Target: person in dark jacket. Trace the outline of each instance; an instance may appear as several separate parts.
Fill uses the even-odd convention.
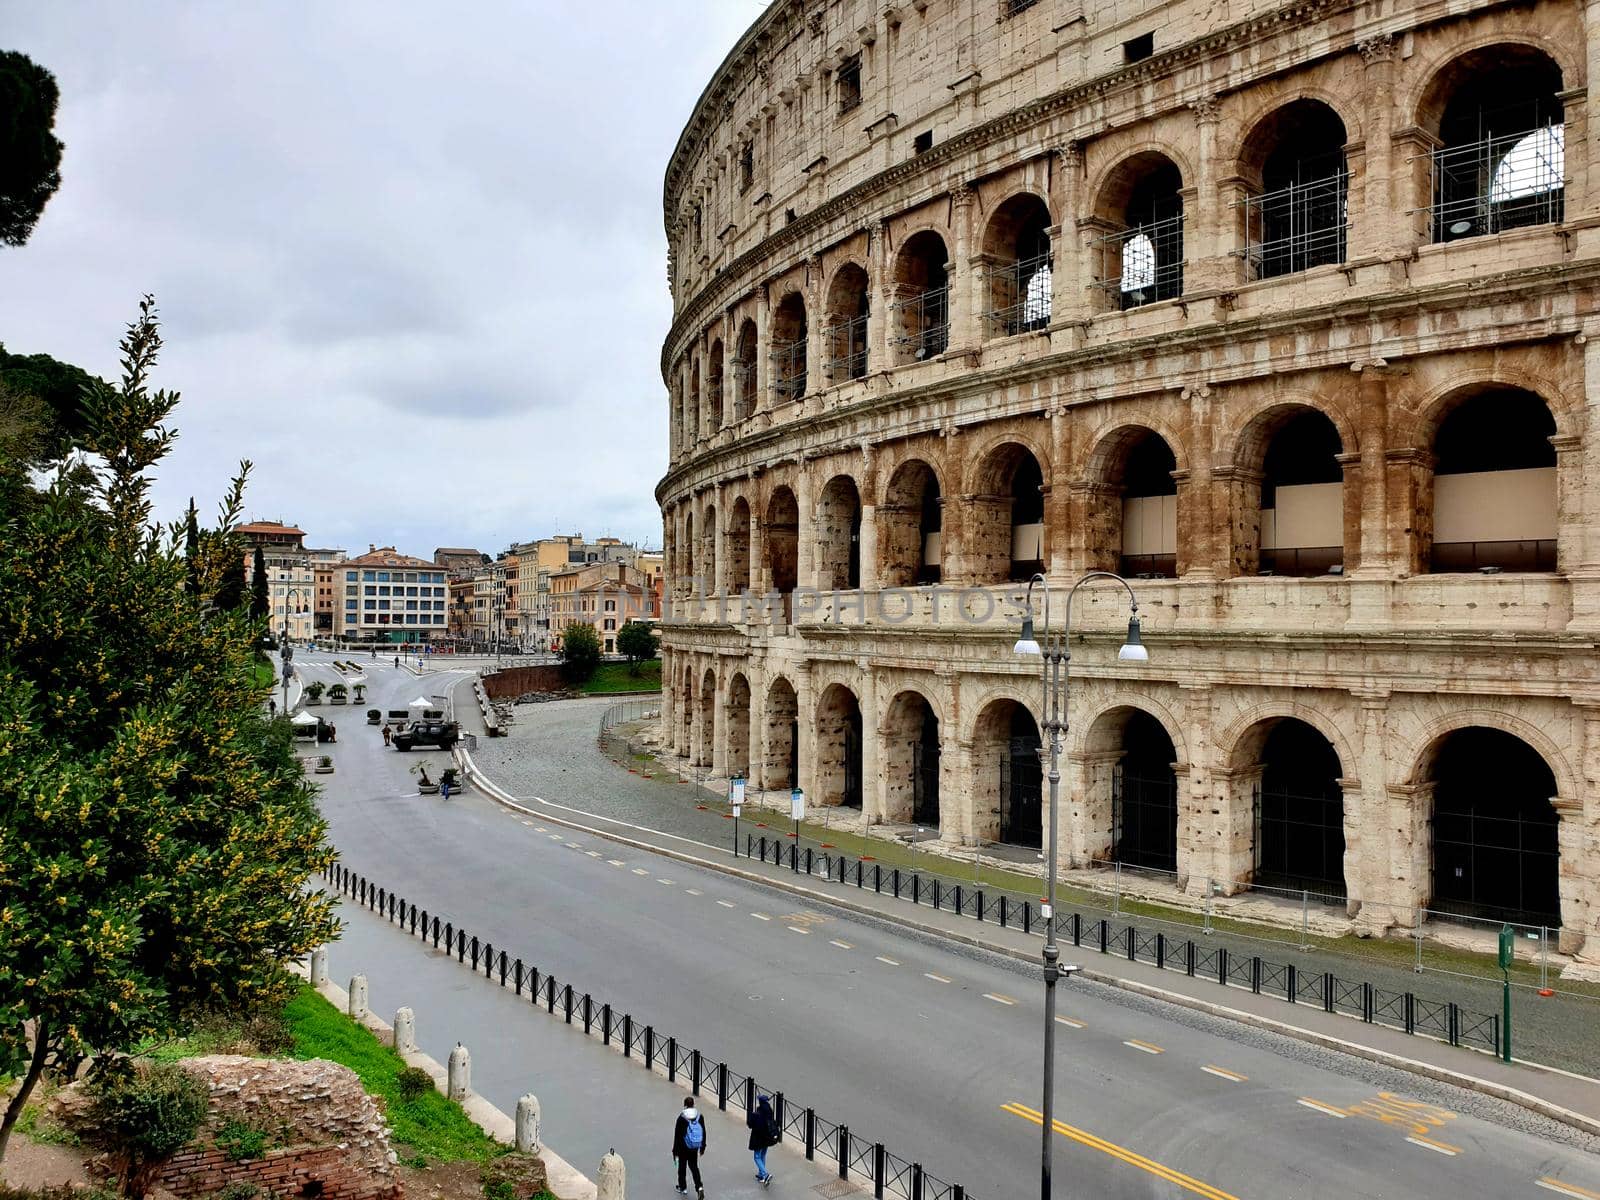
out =
[[[677,1193],[687,1194],[686,1173],[693,1176],[698,1200],[704,1200],[705,1194],[698,1159],[708,1149],[708,1137],[704,1122],[692,1096],[684,1098],[683,1107],[676,1121],[672,1152],[677,1164]]]
[[[757,1181],[764,1186],[770,1185],[772,1177],[766,1166],[766,1150],[779,1141],[777,1124],[769,1096],[764,1094],[759,1096],[756,1108],[747,1113],[747,1126],[750,1130],[748,1147],[753,1153]]]

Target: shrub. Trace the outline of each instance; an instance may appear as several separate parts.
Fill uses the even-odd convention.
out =
[[[105,1059],[90,1080],[95,1102],[92,1113],[99,1135],[122,1161],[123,1193],[141,1195],[151,1167],[192,1141],[205,1119],[209,1100],[205,1085],[177,1066],[165,1063],[141,1067],[125,1059]]]
[[[402,1101],[411,1102],[436,1089],[434,1081],[429,1072],[417,1067],[405,1067],[396,1076],[396,1086]]]
[[[228,1120],[215,1135],[215,1142],[231,1161],[237,1161],[259,1158],[268,1149],[270,1140],[268,1132],[244,1121]]]
[[[240,1180],[229,1184],[213,1195],[212,1200],[257,1200],[261,1195],[261,1189],[255,1185],[246,1181]]]

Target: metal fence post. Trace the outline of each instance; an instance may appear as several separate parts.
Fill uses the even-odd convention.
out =
[[[644,1043],[645,1063],[648,1069],[653,1069],[655,1053],[655,1037],[653,1027],[647,1024],[644,1034]]]
[[[1404,996],[1404,1030],[1407,1035],[1415,1034],[1415,994],[1407,990]]]
[[[1002,929],[1007,928],[1008,912],[1008,898],[1003,893],[999,898],[999,921]],[[980,910],[981,908],[981,899],[980,901]],[[980,899],[982,894],[980,891]]]
[[[1330,1013],[1335,1012],[1335,978],[1330,970],[1323,973],[1323,981],[1322,986],[1324,1011]]]
[[[691,1069],[692,1073],[691,1090],[695,1096],[699,1097],[702,1073],[702,1067],[701,1052],[694,1048],[691,1052]]]
[[[592,1035],[592,998],[589,993],[585,993],[583,997],[582,1008],[584,1031],[586,1035]]]
[[[520,957],[515,960],[514,969],[514,973],[515,993],[520,997],[522,990],[524,981],[525,969],[523,962]]]
[[[568,1025],[572,1023],[574,1004],[574,996],[573,989],[571,984],[567,984],[564,989],[563,1004],[565,1021]]]
[[[886,1172],[886,1157],[883,1143],[874,1143],[873,1156],[873,1171],[874,1193],[875,1200],[882,1200],[885,1194]]]
[[[1129,962],[1136,962],[1136,957],[1137,936],[1135,927],[1130,923],[1126,929],[1126,957]]]
[[[670,1082],[676,1082],[677,1062],[677,1045],[675,1036],[669,1036],[667,1044],[667,1056],[668,1078]]]
[[[1165,969],[1166,959],[1166,944],[1164,932],[1158,931],[1156,935],[1156,967],[1159,969]]]
[[[1253,993],[1260,994],[1262,977],[1262,958],[1258,955],[1254,955],[1251,961],[1251,989]]]
[[[1229,952],[1227,946],[1219,946],[1217,958],[1217,977],[1219,984],[1226,986],[1229,980]]]
[[[631,1049],[633,1026],[631,1014],[625,1013],[623,1017],[622,1042],[625,1058],[631,1058]]]
[[[613,1030],[612,1008],[607,1002],[601,1009],[603,1045],[610,1047]]]
[[[726,1111],[728,1094],[728,1070],[725,1062],[719,1062],[717,1073],[718,1110]]]
[[[1071,918],[1071,926],[1073,943],[1075,947],[1081,947],[1082,941],[1082,917],[1081,913],[1074,911]]]
[[[1194,977],[1196,970],[1196,953],[1194,941],[1191,937],[1185,944],[1185,972],[1187,976]]]
[[[838,1133],[838,1163],[839,1179],[848,1180],[850,1153],[850,1143],[849,1130],[847,1125],[842,1124],[837,1127]]]
[[[773,1096],[774,1113],[777,1139],[781,1142],[784,1134],[786,1114],[785,1098],[783,1091],[776,1091]]]
[[[1374,988],[1370,982],[1363,982],[1362,987],[1362,1014],[1361,1018],[1364,1023],[1372,1023],[1374,1018]]]
[[[921,1164],[913,1162],[911,1170],[911,1200],[923,1200],[923,1172]]]
[[[805,1109],[804,1120],[804,1153],[807,1161],[814,1161],[816,1145],[816,1119],[814,1109],[809,1107]]]
[[[1297,1003],[1297,969],[1295,964],[1291,963],[1286,966],[1285,979],[1285,998],[1289,1004]]]

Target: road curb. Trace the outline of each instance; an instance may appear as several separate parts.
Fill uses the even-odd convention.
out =
[[[1600,1121],[1513,1087],[1214,1002],[1089,968],[1078,972],[1086,979],[1181,1007],[1244,1024],[1512,1103],[1588,1134],[1600,1137]],[[592,826],[524,804],[495,783],[474,764],[469,753],[458,747],[456,753],[470,772],[471,781],[491,800],[518,813],[677,861],[696,866],[930,936],[963,944],[1030,965],[1037,961],[1035,956],[963,933],[934,926],[904,914],[888,913],[797,883],[776,879],[725,863]],[[1530,1070],[1540,1070],[1539,1064],[1524,1064]]]

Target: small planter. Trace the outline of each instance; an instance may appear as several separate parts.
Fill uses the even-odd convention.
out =
[[[356,683],[353,687],[353,702],[358,704],[364,702],[365,698],[365,685]]]
[[[436,783],[419,783],[419,794],[426,795],[438,794],[440,790],[440,785]]]
[[[320,774],[324,774],[333,773],[335,769],[331,756],[323,755],[317,758],[313,773]]]
[[[310,705],[319,705],[326,687],[319,681],[314,681],[305,686],[303,694],[305,704]]]
[[[343,683],[335,683],[328,691],[329,700],[331,704],[340,705],[347,703],[348,695],[348,689]]]
[[[376,726],[380,724],[382,720],[382,712],[378,709],[369,709],[366,714],[367,722],[369,725]]]

